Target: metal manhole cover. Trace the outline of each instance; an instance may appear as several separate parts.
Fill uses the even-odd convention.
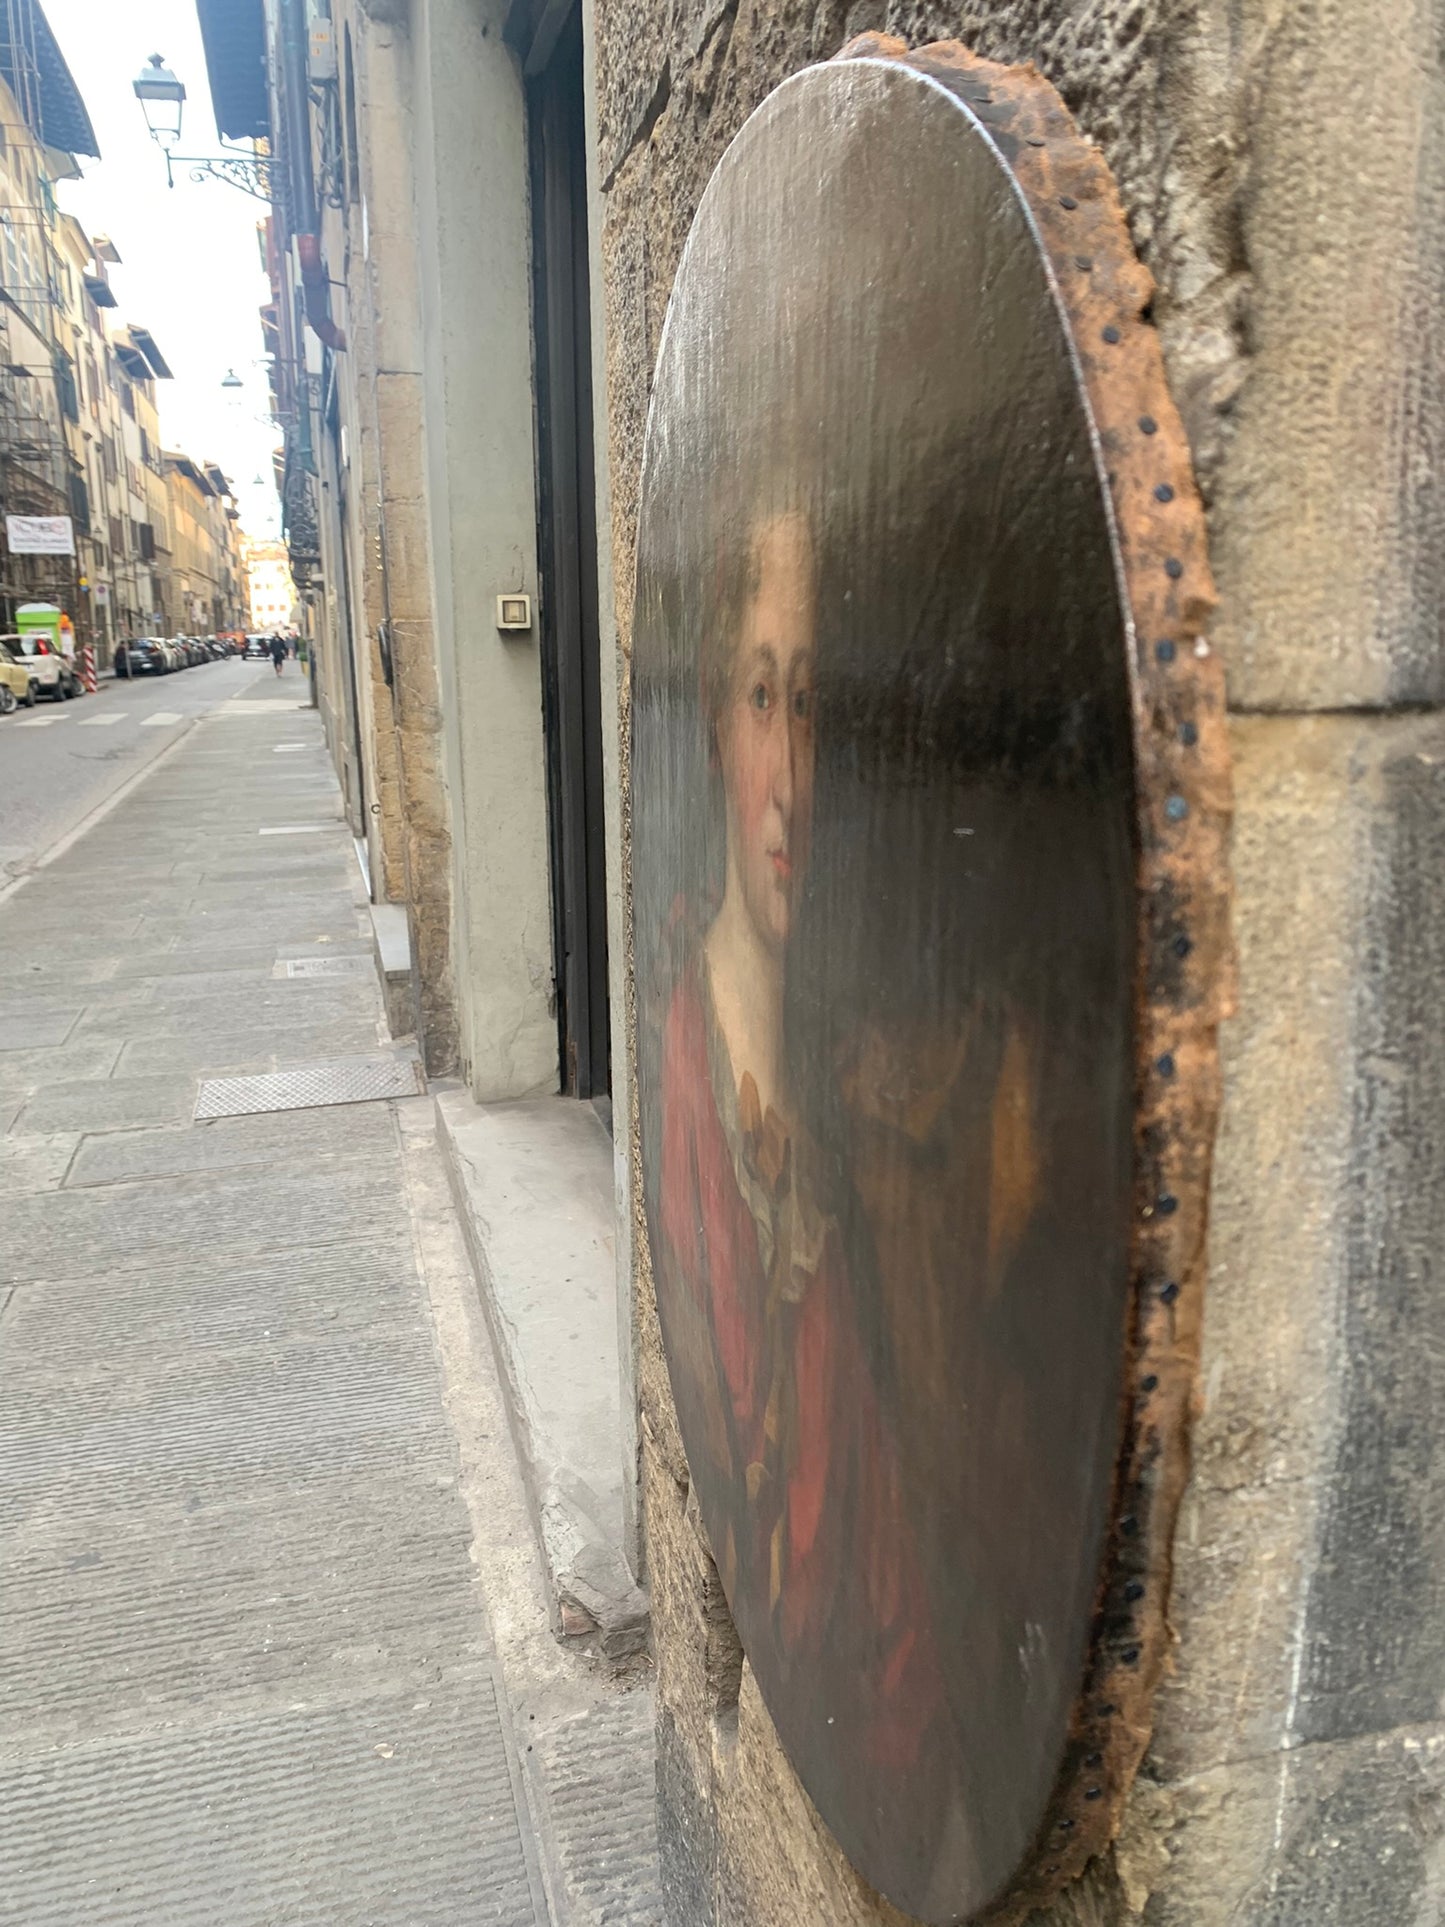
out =
[[[425,1090],[420,1063],[414,1057],[360,1056],[300,1064],[272,1073],[204,1079],[200,1086],[193,1118],[197,1121],[304,1108],[314,1108],[413,1096]]]
[[[273,978],[283,979],[300,978],[369,976],[373,974],[375,967],[372,959],[365,956],[340,955],[320,957],[302,957],[278,959],[273,968]]]

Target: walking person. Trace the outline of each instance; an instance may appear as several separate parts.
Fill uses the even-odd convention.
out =
[[[270,640],[270,653],[273,663],[275,674],[279,677],[282,673],[287,653],[287,646],[283,637],[276,633]]]

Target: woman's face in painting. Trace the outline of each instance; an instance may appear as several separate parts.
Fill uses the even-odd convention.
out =
[[[779,952],[787,941],[810,850],[814,765],[814,707],[815,607],[812,548],[806,524],[799,515],[785,515],[764,524],[755,535],[751,593],[735,640],[727,693],[718,727],[718,745],[725,793],[730,887],[739,887],[751,921],[766,947]]]

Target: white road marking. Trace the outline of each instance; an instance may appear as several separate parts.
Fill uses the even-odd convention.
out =
[[[316,833],[333,828],[334,824],[326,823],[280,826],[266,826],[259,829],[257,834],[264,835],[301,834]]]
[[[273,747],[273,753],[288,753],[304,751],[310,745],[299,743],[284,743]]]
[[[69,720],[68,716],[61,714],[49,714],[19,719],[15,727],[47,727]]]
[[[161,726],[177,724],[184,719],[179,712],[160,711],[140,719],[141,726]]]
[[[77,719],[78,726],[105,726],[117,724],[126,719],[121,713],[111,713],[102,715],[86,716]]]
[[[312,705],[307,701],[286,701],[278,698],[252,699],[234,697],[219,705],[211,714],[213,719],[222,720],[255,715],[281,716],[290,711],[310,709]]]

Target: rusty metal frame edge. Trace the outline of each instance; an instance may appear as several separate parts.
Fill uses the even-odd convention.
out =
[[[1138,870],[1134,1187],[1131,1292],[1114,1497],[1086,1664],[1064,1761],[1036,1842],[1011,1886],[977,1921],[1009,1927],[1062,1891],[1113,1841],[1152,1730],[1154,1695],[1171,1663],[1174,1637],[1169,1615],[1175,1524],[1189,1469],[1190,1428],[1197,1400],[1210,1174],[1220,1099],[1217,1028],[1234,1004],[1227,858],[1232,799],[1222,667],[1203,631],[1217,600],[1208,564],[1206,525],[1187,438],[1168,387],[1159,337],[1150,317],[1153,277],[1136,256],[1113,177],[1050,83],[1032,67],[1000,67],[949,41],[911,49],[900,39],[869,32],[848,43],[837,59],[894,59],[945,86],[970,110],[1015,180],[1046,252],[1078,362],[1111,500],[1132,664]]]

